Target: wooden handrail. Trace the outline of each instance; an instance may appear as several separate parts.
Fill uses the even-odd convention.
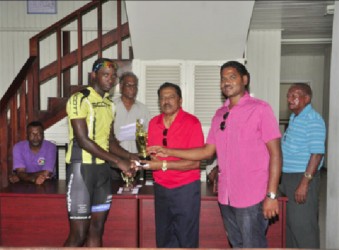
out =
[[[21,86],[22,83],[28,74],[28,72],[31,68],[36,57],[34,56],[28,58],[24,65],[20,70],[18,74],[15,78],[10,86],[5,93],[0,102],[0,113],[2,113],[7,109],[7,105],[10,101],[10,99],[14,96],[17,91]]]
[[[55,23],[34,36],[30,39],[31,43],[30,48],[34,50],[30,50],[30,55],[37,55],[36,52],[36,45],[38,45],[38,42],[54,33],[58,28],[61,28],[76,20],[80,17],[84,15],[94,9],[101,3],[101,4],[109,0],[105,0],[97,1],[99,0],[94,0],[77,10],[71,13],[65,17]]]
[[[62,57],[61,62],[61,70],[63,71],[68,69],[76,65],[79,59],[78,56],[82,54],[82,59],[84,60],[96,54],[99,49],[100,49],[98,43],[98,39],[94,39],[81,47],[80,50],[76,49],[67,54]],[[57,75],[57,60],[51,63],[40,69],[40,73],[39,80],[40,82],[44,82]],[[117,30],[113,30],[108,32],[102,36],[102,45],[101,49],[103,50],[116,44],[118,44],[118,34]],[[127,22],[121,26],[121,39],[122,41],[129,37],[129,27]],[[81,85],[82,81],[78,84]],[[121,58],[117,60],[122,60]]]
[[[11,171],[12,167],[12,149],[15,143],[26,138],[26,127],[27,123],[33,120],[41,120],[46,128],[52,125],[66,115],[65,108],[66,101],[72,93],[70,81],[70,69],[77,65],[78,75],[77,85],[82,85],[83,81],[82,77],[83,73],[82,65],[85,60],[96,55],[102,57],[102,51],[117,44],[117,58],[111,58],[122,62],[122,42],[126,39],[130,37],[128,22],[122,24],[121,19],[121,0],[117,0],[117,26],[103,35],[102,22],[103,16],[102,5],[109,0],[93,0],[84,6],[73,12],[34,36],[29,40],[30,50],[30,56],[2,98],[0,108],[0,187],[4,187],[8,185],[8,175]],[[97,38],[84,44],[82,36],[83,31],[82,22],[83,16],[97,8],[97,28],[98,26]],[[56,37],[56,46],[50,49],[56,49],[56,60],[43,67],[40,67],[40,42],[54,34]],[[49,80],[56,77],[57,81],[56,100],[50,101],[47,110],[40,110],[40,86]],[[69,31],[64,31],[63,28],[75,21],[77,22],[78,42],[78,47],[72,51],[70,49],[70,36]],[[129,55],[133,55],[132,50]]]

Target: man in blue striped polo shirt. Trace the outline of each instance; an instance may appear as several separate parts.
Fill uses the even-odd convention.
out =
[[[308,84],[297,83],[292,85],[288,90],[287,99],[289,109],[293,112],[290,117],[289,124],[282,140],[283,164],[282,176],[280,188],[282,192],[288,197],[286,219],[286,248],[319,248],[318,200],[320,184],[320,177],[319,170],[323,163],[323,158],[325,151],[325,144],[326,130],[324,121],[320,114],[313,109],[311,104],[312,94],[312,90]]]

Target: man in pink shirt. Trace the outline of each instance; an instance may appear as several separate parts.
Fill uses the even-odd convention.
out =
[[[281,164],[280,133],[277,121],[269,104],[261,100],[251,97],[248,92],[250,76],[245,66],[235,61],[229,61],[222,66],[220,72],[221,77],[220,84],[222,92],[227,98],[223,106],[217,110],[213,118],[207,141],[203,147],[185,150],[170,149],[157,146],[148,148],[150,152],[155,152],[159,156],[173,156],[191,160],[199,160],[211,158],[217,152],[219,168],[218,200],[225,228],[232,247],[237,248],[263,248],[268,246],[265,234],[268,224],[268,219],[275,217],[279,212],[277,197],[277,191],[281,170]]]

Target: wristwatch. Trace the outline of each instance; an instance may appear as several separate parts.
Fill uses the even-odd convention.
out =
[[[167,169],[167,162],[165,159],[162,163],[162,168],[161,168],[163,172],[164,170],[164,173]]]
[[[311,181],[313,177],[312,174],[308,173],[309,172],[304,172],[304,177],[308,179],[310,181]]]
[[[277,199],[277,194],[272,192],[268,192],[266,196],[269,198],[275,200],[273,199]]]

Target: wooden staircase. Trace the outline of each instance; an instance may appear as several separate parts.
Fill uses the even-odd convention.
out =
[[[87,59],[94,57],[99,58],[103,56],[103,51],[113,46],[117,46],[117,58],[110,58],[117,61],[120,66],[130,65],[133,54],[130,47],[128,59],[123,60],[123,55],[122,42],[126,39],[130,37],[128,22],[122,23],[122,0],[116,0],[116,9],[111,11],[116,11],[117,15],[117,23],[116,27],[104,34],[102,22],[103,18],[103,4],[109,0],[94,0],[81,8],[75,11],[30,39],[30,55],[26,62],[10,86],[1,100],[0,113],[0,187],[6,187],[8,184],[8,174],[12,172],[12,149],[15,143],[26,138],[26,125],[33,120],[40,120],[46,128],[51,126],[66,116],[65,107],[67,101],[71,94],[83,88],[83,62]],[[40,67],[40,56],[43,51],[40,51],[40,43],[49,36],[56,36],[56,46],[50,49],[57,49],[57,56],[56,60],[43,67]],[[88,13],[94,11],[97,13],[97,38],[83,45],[83,34],[82,19]],[[40,86],[56,77],[57,87],[57,93],[53,93],[57,97],[48,97],[47,111],[40,108],[41,98]],[[71,51],[71,33],[64,28],[72,22],[77,24],[77,48]],[[77,85],[71,85],[71,69],[75,67],[77,70]],[[85,69],[87,72],[91,69]]]

